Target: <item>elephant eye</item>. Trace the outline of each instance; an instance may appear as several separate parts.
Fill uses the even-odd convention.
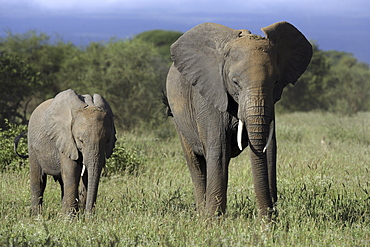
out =
[[[234,84],[235,85],[239,88],[241,88],[241,86],[240,85],[237,77],[233,77],[232,80]]]

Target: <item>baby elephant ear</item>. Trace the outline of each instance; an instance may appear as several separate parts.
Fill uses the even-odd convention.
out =
[[[243,35],[248,32],[245,30],[235,30],[219,24],[211,23],[203,23],[193,28],[182,35],[171,47],[171,56],[175,67],[196,89],[207,101],[218,109],[223,112],[227,110],[228,101],[226,88],[223,79],[222,69],[224,62],[225,47],[227,43],[234,39],[239,38],[239,34]]]
[[[54,140],[59,151],[66,155],[68,157],[73,160],[78,160],[78,150],[73,137],[72,131],[73,111],[78,109],[82,109],[86,104],[82,101],[80,99],[76,92],[70,89],[62,92],[55,96],[50,106],[45,113],[46,132],[50,139]]]
[[[107,112],[111,115],[113,116],[113,112],[107,101],[102,96],[98,94],[94,94],[93,97],[93,102],[96,107],[100,107],[101,108],[106,112]]]
[[[109,158],[112,154],[115,146],[116,138],[116,131],[114,123],[114,115],[112,110],[107,101],[102,96],[98,94],[94,94],[93,97],[94,105],[103,109],[108,115],[111,122],[111,124],[110,135],[109,140],[106,146],[106,158]]]
[[[310,62],[312,55],[312,47],[310,43],[302,33],[290,23],[286,22],[278,22],[262,29],[266,36],[273,44],[277,49],[277,58],[278,56],[277,64],[280,74],[274,93],[275,102],[279,100],[284,87],[289,83],[294,84],[306,69]]]

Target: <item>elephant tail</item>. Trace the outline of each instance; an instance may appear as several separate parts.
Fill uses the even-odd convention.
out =
[[[162,102],[164,105],[164,109],[166,109],[166,116],[169,117],[173,117],[173,116],[168,100],[166,93],[163,90],[162,92],[162,99],[161,97]]]
[[[14,143],[14,152],[20,157],[24,159],[26,159],[30,156],[28,155],[22,155],[17,152],[17,148],[19,143],[19,141],[27,132],[28,131],[23,131],[21,134],[16,137],[15,136]]]

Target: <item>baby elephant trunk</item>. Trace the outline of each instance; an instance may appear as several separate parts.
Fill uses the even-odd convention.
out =
[[[86,208],[85,206],[86,213],[92,213],[97,199],[98,188],[100,179],[101,172],[104,165],[105,160],[101,161],[103,162],[98,161],[105,158],[95,157],[95,160],[96,161],[89,163],[93,165],[88,165],[87,168],[87,174],[88,180],[87,185],[87,189]]]

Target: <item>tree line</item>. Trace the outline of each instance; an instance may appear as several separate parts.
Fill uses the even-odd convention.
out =
[[[280,110],[288,112],[299,111],[310,111],[315,110],[326,111],[348,115],[356,114],[357,112],[370,110],[370,68],[368,64],[358,61],[352,54],[338,51],[321,51],[315,42],[313,45],[313,56],[311,62],[306,71],[299,79],[294,86],[290,85],[285,88],[283,96],[279,106]]]
[[[22,34],[15,34],[8,32],[6,37],[0,39],[0,127],[4,128],[6,119],[12,123],[27,123],[30,114],[38,104],[47,99],[53,97],[59,92],[68,88],[72,88],[80,94],[88,94],[98,93],[107,99],[113,109],[119,128],[127,130],[139,129],[143,127],[155,128],[164,121],[163,107],[160,96],[165,88],[165,82],[168,69],[171,63],[169,47],[182,33],[178,32],[159,30],[152,30],[138,35],[126,40],[112,38],[109,42],[92,42],[85,46],[77,46],[69,42],[52,38],[46,34],[33,31]],[[352,54],[335,51],[322,51],[317,44],[313,43],[314,51],[312,60],[307,70],[301,77],[294,87],[289,85],[284,91],[284,95],[278,105],[278,111],[284,112],[317,110],[353,114],[360,111],[368,111],[370,107],[370,74],[369,65],[358,61]]]

